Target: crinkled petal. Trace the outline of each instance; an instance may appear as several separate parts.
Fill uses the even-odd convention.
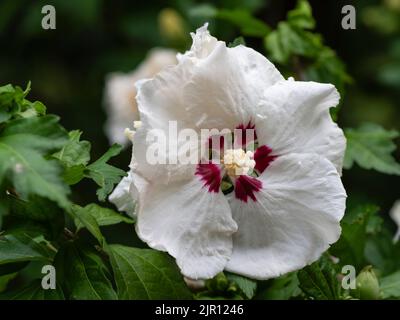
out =
[[[230,200],[233,216],[238,225],[238,232],[234,234],[234,246],[232,256],[227,266],[227,270],[253,278],[260,279],[269,279],[301,268],[318,259],[323,252],[328,249],[329,245],[338,240],[341,230],[339,222],[344,214],[346,194],[337,171],[330,161],[317,155],[293,154],[276,158],[258,179],[262,181],[263,189],[256,193],[256,201],[243,202],[231,196]]]
[[[227,48],[224,42],[218,42],[213,50],[207,57],[194,64],[192,68],[192,76],[189,83],[184,88],[185,107],[196,127],[221,129],[228,128],[232,129],[239,125],[248,123],[252,118],[263,94],[264,90],[283,78],[275,66],[263,56],[252,49],[241,45],[233,48]]]
[[[280,155],[292,153],[316,153],[325,157],[333,163],[340,174],[341,173],[346,141],[342,130],[332,120],[328,109],[337,105],[340,97],[334,85],[311,82],[289,81],[282,81],[266,90],[264,99],[261,104],[255,120],[257,134],[260,144],[269,146],[273,151],[273,155]]]
[[[147,187],[148,183],[145,179],[138,174],[131,170],[128,172],[128,176],[124,177],[110,195],[108,200],[112,203],[117,207],[119,211],[124,212],[133,218],[136,214],[135,210],[137,202],[139,201],[139,194]]]
[[[208,188],[204,187],[200,177],[195,176],[190,181],[172,183],[167,187],[160,185],[153,185],[143,192],[139,207],[138,218],[136,227],[139,237],[151,247],[155,249],[166,251],[176,259],[178,265],[185,276],[194,279],[202,279],[211,278],[223,270],[231,254],[232,248],[232,234],[237,230],[237,226],[231,215],[229,204],[222,193],[209,192]]]

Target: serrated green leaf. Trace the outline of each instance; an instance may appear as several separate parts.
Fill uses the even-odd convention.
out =
[[[4,184],[6,179],[12,188],[23,198],[26,199],[31,195],[38,195],[47,198],[56,202],[62,207],[68,207],[68,201],[67,196],[69,192],[68,186],[64,183],[60,177],[62,170],[60,166],[56,160],[47,159],[47,155],[62,147],[66,143],[67,139],[66,132],[58,123],[58,118],[54,116],[43,116],[14,120],[10,121],[4,129],[0,133],[0,183]]]
[[[69,167],[81,165],[87,165],[90,160],[90,153],[91,145],[89,141],[80,141],[80,139],[82,132],[78,130],[74,130],[69,132],[69,142],[65,144],[61,150],[54,154],[54,157],[60,160],[65,166]]]
[[[312,58],[316,58],[320,53],[323,46],[321,38],[318,34],[314,34],[310,32],[295,28],[285,21],[279,23],[277,29],[269,34],[265,39],[264,42],[266,48],[269,53],[272,60],[282,64],[286,64],[291,56],[296,55]]]
[[[367,123],[356,129],[346,129],[345,133],[347,140],[347,146],[344,163],[344,168],[349,169],[353,166],[354,162],[364,169],[373,169],[383,173],[390,174],[400,175],[400,166],[391,154],[396,148],[396,146],[392,140],[400,135],[397,131],[393,130],[388,131],[376,124]]]
[[[51,261],[52,257],[48,249],[34,238],[27,233],[19,232],[17,233],[0,235],[0,266],[2,266],[14,263],[20,263],[30,261]]]
[[[179,299],[191,299],[191,294],[184,282],[178,268],[172,258],[165,253],[153,250],[128,247],[117,245],[109,245],[106,250],[110,257],[115,279],[117,286],[119,299]]]
[[[257,282],[251,279],[235,274],[227,273],[226,276],[230,281],[234,282],[247,299],[252,299],[254,296],[257,289]]]
[[[293,297],[298,296],[301,292],[299,285],[299,281],[297,277],[297,273],[293,272],[288,274],[269,281],[268,285],[259,293],[257,294],[256,299],[275,300],[287,300]]]
[[[323,256],[321,259],[306,267],[299,271],[298,274],[299,285],[301,289],[307,296],[309,298],[317,300],[336,300],[340,299],[340,287],[339,282],[336,277],[336,272],[333,266],[333,264],[328,258]]]
[[[0,295],[0,300],[64,300],[65,298],[63,292],[61,288],[57,286],[53,291],[52,289],[44,290],[41,285],[41,280],[36,280],[27,286],[21,289],[12,291],[13,292],[5,293]]]
[[[296,5],[295,9],[292,10],[288,12],[288,16],[287,18],[289,23],[294,26],[299,28],[306,29],[313,29],[315,26],[315,21],[312,15],[312,9],[308,1],[304,0],[299,0]]]
[[[355,266],[356,268],[361,269],[365,264],[365,259],[364,254],[368,232],[376,231],[374,226],[370,223],[376,223],[372,220],[379,219],[378,215],[379,208],[374,205],[360,205],[348,209],[341,223],[342,229],[342,233],[340,239],[331,247],[330,252],[335,256],[339,258],[342,264],[350,264]]]
[[[123,176],[126,176],[126,172],[120,169],[115,167],[108,164],[109,159],[117,155],[121,152],[122,148],[119,144],[114,144],[103,156],[93,163],[87,166],[86,176],[93,179],[97,183],[100,188],[97,190],[97,194],[100,201],[104,201],[108,195],[113,189],[115,184],[119,182]]]
[[[102,207],[96,204],[90,204],[81,209],[83,209],[94,218],[99,226],[106,226],[116,224],[123,222],[128,223],[133,223],[134,221],[130,218],[124,216],[111,209]],[[75,223],[78,229],[85,227],[78,219]]]
[[[9,84],[4,86],[0,86],[0,123],[7,121],[11,119],[26,118],[45,114],[46,110],[45,106],[41,102],[35,101],[36,102],[31,102],[25,98],[30,90],[30,83],[28,83],[27,88],[24,90],[17,86],[13,86]]]
[[[400,298],[400,271],[398,271],[394,273],[380,279],[380,285],[381,295],[383,299],[394,298]]]
[[[103,246],[105,242],[104,238],[101,232],[98,224],[96,220],[92,215],[91,213],[86,210],[82,207],[77,205],[72,205],[70,210],[69,212],[73,217],[76,224],[77,222],[77,228],[83,226],[97,239],[99,243]]]
[[[64,211],[55,203],[45,198],[35,196],[31,196],[28,200],[22,200],[13,196],[8,196],[0,200],[1,201],[7,201],[9,208],[9,214],[5,220],[5,224],[4,226],[8,232],[13,232],[19,230],[25,231],[29,230],[31,234],[36,230],[35,234],[39,235],[43,235],[48,239],[52,240],[58,238],[64,227]]]
[[[58,271],[58,277],[62,279],[63,286],[65,287],[65,291],[69,299],[78,300],[116,300],[117,296],[110,281],[111,275],[107,267],[103,261],[95,252],[88,249],[79,247],[77,244],[69,243],[65,247],[61,248],[56,258],[56,267]]]

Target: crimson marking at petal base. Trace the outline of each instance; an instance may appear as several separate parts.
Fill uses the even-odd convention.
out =
[[[249,196],[254,202],[256,201],[255,192],[258,192],[262,187],[262,182],[256,178],[250,176],[242,175],[236,179],[235,184],[235,194],[236,198],[247,203]]]
[[[257,139],[257,135],[256,133],[255,126],[250,120],[246,125],[242,124],[238,125],[235,129],[241,130],[242,137],[241,138],[241,146],[244,146],[248,144],[249,142],[254,141]],[[246,134],[247,130],[253,130],[254,134],[253,139],[249,141],[245,141],[247,140]],[[235,140],[235,144],[236,146],[236,142]]]
[[[256,149],[255,153],[254,154],[254,159],[256,163],[255,168],[259,173],[261,173],[269,166],[271,162],[277,158],[277,156],[275,155],[271,155],[272,150],[269,146],[263,145]]]
[[[201,179],[204,183],[204,186],[207,187],[209,192],[219,192],[220,188],[221,180],[221,171],[218,165],[211,163],[208,163],[204,164],[198,164],[196,170],[195,174],[201,177]]]

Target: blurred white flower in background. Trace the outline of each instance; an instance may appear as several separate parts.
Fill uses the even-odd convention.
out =
[[[135,82],[139,80],[151,78],[168,65],[174,65],[177,63],[176,54],[178,53],[171,49],[153,48],[149,53],[145,60],[133,71],[129,73],[113,73],[107,76],[105,87],[105,104],[107,116],[107,120],[105,130],[110,143],[118,143],[126,146],[129,140],[124,133],[126,128],[133,128],[133,121],[138,120],[139,116],[136,100],[136,93]]]
[[[398,228],[393,241],[396,242],[400,239],[400,200],[397,200],[394,204],[390,212],[390,216],[396,224]]]

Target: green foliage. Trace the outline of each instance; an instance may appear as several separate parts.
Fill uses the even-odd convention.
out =
[[[339,91],[343,94],[345,84],[349,83],[351,80],[347,73],[344,65],[332,49],[324,45],[322,36],[311,31],[315,28],[315,21],[312,15],[312,9],[307,0],[299,0],[294,10],[288,12],[287,20],[279,22],[277,29],[269,33],[264,39],[264,45],[270,58],[274,61],[284,66],[289,66],[290,72],[299,80],[310,80],[335,84]]]
[[[122,148],[120,145],[114,144],[105,154],[93,163],[87,166],[85,176],[90,178],[97,183],[100,188],[97,190],[97,194],[100,201],[104,201],[109,193],[113,190],[114,185],[120,181],[121,177],[125,176],[126,172],[122,170],[107,164],[110,158],[115,156],[119,154]]]
[[[130,224],[134,222],[132,219],[122,215],[111,209],[102,207],[98,205],[93,203],[86,206],[82,208],[85,212],[93,217],[96,221],[98,226],[107,226],[117,224],[123,222]],[[85,226],[78,220],[75,223],[78,229],[79,229]]]
[[[263,284],[261,289],[259,293],[258,293],[256,297],[257,299],[274,300],[287,300],[298,296],[301,294],[301,290],[299,287],[299,281],[297,276],[297,272],[293,272],[275,279],[267,281]]]
[[[1,113],[0,136],[0,283],[1,299],[107,299],[124,299],[134,297],[149,299],[161,298],[190,299],[192,296],[185,284],[174,261],[164,253],[146,249],[141,249],[114,245],[108,246],[100,227],[123,223],[133,224],[133,220],[118,213],[113,210],[94,203],[83,206],[72,202],[68,197],[70,192],[69,186],[78,183],[84,178],[93,180],[98,186],[97,195],[103,202],[125,172],[108,164],[110,158],[118,155],[121,150],[121,146],[115,145],[96,161],[90,162],[90,142],[81,140],[81,132],[77,130],[68,133],[59,123],[59,119],[51,115],[45,115],[45,109],[41,103],[30,103],[26,98],[27,91],[8,85],[0,88],[0,107]],[[43,290],[37,273],[30,282],[22,281],[22,285],[16,285],[12,281],[36,262],[55,265],[57,272],[57,290]],[[86,228],[91,236],[89,241],[84,241],[79,230]],[[65,226],[71,217],[76,226],[72,231]],[[93,245],[92,238],[96,239],[99,245]]]
[[[191,17],[200,17],[208,19],[218,19],[226,21],[234,25],[239,28],[240,32],[243,36],[259,37],[263,37],[270,32],[270,27],[261,20],[258,19],[251,15],[251,14],[248,10],[240,8],[232,9],[218,9],[213,6],[209,4],[203,4],[198,6],[191,9],[189,13]]]
[[[119,245],[111,245],[107,247],[107,253],[109,254],[118,290],[118,299],[190,299],[191,295],[183,280],[182,276],[179,271],[176,265],[170,257],[164,253],[146,249],[131,248]]]
[[[381,297],[384,299],[391,298],[395,298],[399,299],[400,297],[400,271],[398,271],[394,273],[385,277],[381,278],[380,283]]]
[[[366,243],[368,238],[368,234],[376,234],[379,230],[379,226],[382,221],[377,214],[379,209],[379,208],[373,205],[363,205],[348,209],[341,223],[342,227],[342,234],[340,240],[333,245],[330,252],[334,255],[340,258],[341,263],[353,265],[357,268],[362,268],[366,263],[364,254]]]
[[[7,188],[13,188],[22,198],[27,199],[29,195],[33,194],[48,198],[56,202],[63,207],[67,207],[68,203],[67,197],[69,189],[60,177],[61,169],[59,163],[47,158],[53,151],[63,146],[66,141],[66,133],[58,123],[58,118],[53,116],[42,116],[11,120],[0,132],[0,180],[8,180]]]
[[[347,146],[344,164],[345,168],[350,169],[355,162],[361,167],[365,169],[373,169],[383,173],[400,175],[400,166],[391,154],[397,148],[392,139],[398,138],[399,134],[397,131],[393,130],[388,131],[376,124],[366,123],[361,126],[357,129],[349,129],[345,130],[347,141]]]
[[[36,280],[32,282],[32,283],[21,289],[2,294],[0,294],[0,300],[64,300],[65,297],[62,291],[59,287],[54,290],[44,290],[41,285],[41,280]]]
[[[68,293],[69,298],[76,300],[82,299],[93,300],[116,300],[117,296],[112,286],[111,279],[111,275],[107,267],[100,257],[93,251],[80,247],[73,243],[65,245],[58,253],[56,259],[56,268],[60,277],[61,275],[61,282],[65,292]]]
[[[318,300],[336,300],[340,299],[341,295],[341,288],[338,280],[336,277],[337,273],[334,266],[332,261],[327,257],[322,257],[320,260],[304,268],[298,272],[299,285],[302,290],[307,298]]]
[[[256,292],[257,286],[257,282],[251,279],[249,279],[245,277],[234,274],[228,273],[227,275],[227,279],[234,283],[236,286],[240,291],[244,297],[248,299],[252,299],[254,296]]]

